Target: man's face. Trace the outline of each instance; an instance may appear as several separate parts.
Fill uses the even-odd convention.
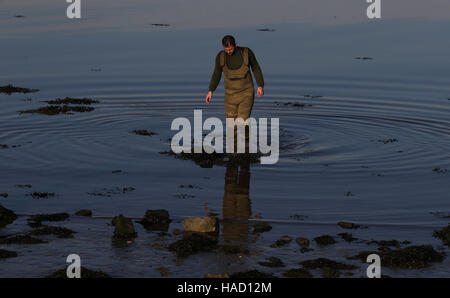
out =
[[[224,50],[228,55],[232,55],[234,53],[235,47],[236,46],[231,45],[229,46],[224,46]]]

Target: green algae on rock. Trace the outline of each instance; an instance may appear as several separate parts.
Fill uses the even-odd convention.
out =
[[[440,239],[444,244],[450,247],[450,223],[448,226],[443,228],[440,231],[436,230],[433,233],[433,237]]]
[[[89,279],[94,278],[111,278],[109,275],[101,271],[94,271],[84,267],[80,267],[80,277],[83,278],[87,278]],[[61,269],[49,275],[45,276],[45,278],[68,278],[67,275],[67,269]]]
[[[438,262],[442,262],[444,258],[444,254],[436,251],[434,249],[431,245],[422,245],[418,246],[411,246],[394,250],[392,250],[386,247],[382,247],[377,251],[363,251],[356,255],[347,259],[358,259],[366,263],[367,256],[371,254],[378,254],[380,257],[382,266],[399,268],[406,269],[419,269],[429,267],[429,263]]]
[[[184,258],[196,253],[205,252],[211,251],[217,247],[218,242],[216,238],[209,237],[205,235],[197,233],[193,233],[182,237],[184,238],[173,243],[168,246],[169,251],[176,251],[177,257]]]
[[[315,237],[314,240],[318,245],[324,246],[329,245],[337,243],[336,242],[332,236],[328,235],[321,235],[323,236]]]
[[[112,224],[115,228],[114,233],[114,239],[131,239],[137,237],[137,234],[134,228],[134,226],[131,219],[124,217],[121,213],[120,215],[113,218],[112,220]]]
[[[0,206],[0,229],[14,222],[17,218],[17,216],[13,211],[6,208],[1,205]]]
[[[5,86],[0,86],[0,93],[5,93],[9,95],[10,95],[13,93],[30,93],[37,92],[40,90],[38,89],[33,89],[18,87],[10,84]]]

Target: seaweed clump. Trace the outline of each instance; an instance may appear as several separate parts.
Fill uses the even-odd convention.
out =
[[[160,209],[156,210],[147,210],[145,214],[143,219],[137,222],[144,226],[145,229],[150,230],[162,230],[167,231],[170,223],[171,222],[168,211],[164,209]]]
[[[10,95],[13,93],[30,93],[37,92],[40,90],[38,89],[33,89],[18,87],[10,84],[5,86],[0,86],[0,93],[5,93],[9,95]]]
[[[169,251],[176,251],[177,257],[184,258],[196,253],[203,252],[207,252],[212,250],[216,247],[218,242],[216,238],[210,237],[196,233],[192,233],[187,235],[182,239],[177,241],[173,243],[168,246]]]
[[[4,259],[9,258],[16,257],[18,256],[16,252],[12,251],[11,251],[0,249],[0,259]]]
[[[440,231],[436,230],[433,233],[433,237],[440,239],[444,244],[450,247],[450,224],[446,227],[445,227],[441,230]]]
[[[69,214],[65,213],[55,213],[53,214],[43,214],[31,215],[28,219],[28,225],[32,226],[33,227],[37,227],[42,226],[42,221],[52,221],[50,222],[59,221],[63,221],[69,218]]]
[[[329,245],[336,243],[336,242],[332,236],[328,235],[321,235],[323,236],[315,237],[314,240],[318,245],[324,246]]]
[[[17,216],[13,211],[6,208],[1,205],[0,206],[0,229],[4,227],[9,224],[13,223],[17,218]]]
[[[89,278],[87,279],[96,278],[112,278],[109,275],[101,271],[95,271],[81,266],[80,271],[80,277],[83,278]],[[49,275],[45,276],[45,278],[68,278],[67,275],[67,269],[61,269]]]
[[[39,236],[44,235],[51,235],[49,234],[55,235],[59,238],[73,238],[73,233],[77,233],[69,229],[63,227],[49,226],[44,226],[42,227],[34,230],[29,233],[31,235]]]
[[[377,251],[363,251],[356,255],[347,259],[358,259],[366,263],[367,256],[371,254],[378,254],[380,257],[382,266],[399,268],[406,269],[419,269],[429,267],[431,262],[442,262],[444,258],[444,254],[435,251],[431,245],[423,245],[419,246],[411,246],[394,250],[392,250],[386,247],[382,247]]]
[[[14,235],[16,236],[12,236],[4,238],[0,238],[0,244],[4,244],[8,245],[13,244],[39,244],[46,243],[48,242],[37,238],[32,237],[28,235]]]
[[[59,98],[58,98],[54,100],[44,101],[45,102],[49,103],[47,104],[56,105],[65,104],[65,105],[69,104],[84,105],[89,105],[95,103],[99,103],[99,101],[86,98],[73,98],[67,97],[63,99]]]
[[[49,105],[51,106],[41,107],[37,109],[25,110],[23,110],[19,111],[19,114],[24,114],[29,113],[33,114],[35,113],[48,115],[67,114],[73,114],[73,112],[89,112],[95,109],[93,107],[77,106],[71,106],[65,105],[61,106],[53,105]]]

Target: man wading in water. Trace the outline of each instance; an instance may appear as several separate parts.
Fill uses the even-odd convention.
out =
[[[248,47],[238,47],[233,36],[228,35],[222,38],[222,43],[224,50],[218,53],[215,60],[215,68],[209,86],[209,91],[206,97],[206,103],[209,104],[212,98],[212,94],[216,89],[220,81],[222,73],[224,73],[225,93],[225,117],[234,119],[241,118],[246,121],[250,116],[254,100],[254,86],[250,70],[250,66],[253,72],[258,86],[257,90],[257,94],[260,99],[263,95],[264,79],[259,65],[253,52]],[[236,127],[234,127],[234,152],[236,152],[237,138],[236,131]],[[248,152],[248,127],[246,127],[246,132],[245,136],[246,142],[246,152]]]

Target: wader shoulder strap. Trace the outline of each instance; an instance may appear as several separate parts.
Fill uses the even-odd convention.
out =
[[[242,52],[243,58],[243,63],[247,66],[249,65],[248,50],[247,46],[246,48],[243,49],[243,54]]]

